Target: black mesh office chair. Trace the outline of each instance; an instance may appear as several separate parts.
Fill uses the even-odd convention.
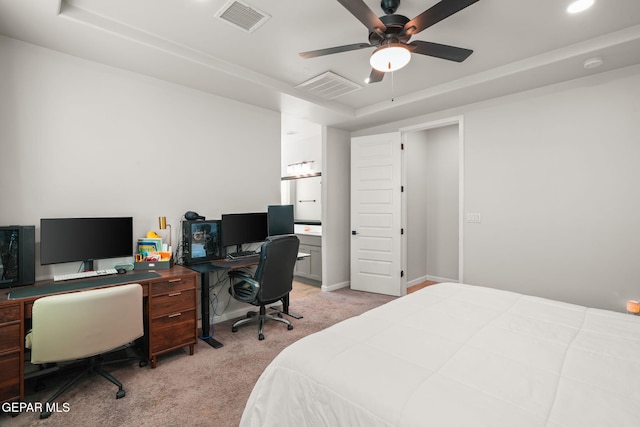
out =
[[[259,321],[259,341],[264,339],[263,329],[265,320],[275,320],[286,324],[289,331],[293,328],[291,322],[284,318],[267,315],[265,306],[285,298],[292,289],[293,273],[299,248],[299,240],[295,235],[271,236],[262,244],[260,260],[253,276],[245,271],[233,270],[228,273],[231,279],[230,292],[236,300],[252,304],[260,307],[258,317],[252,313],[248,313],[246,318],[236,321],[232,326],[232,331],[236,333],[238,326],[255,321]]]

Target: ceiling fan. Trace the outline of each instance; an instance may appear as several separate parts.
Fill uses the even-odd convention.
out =
[[[386,15],[379,17],[361,0],[339,0],[337,1],[369,29],[369,43],[358,43],[299,53],[302,58],[310,58],[372,47],[376,48],[371,57],[370,62],[372,69],[368,82],[373,83],[381,81],[385,73],[399,69],[406,65],[409,61],[412,53],[425,55],[458,62],[464,61],[473,51],[468,49],[418,40],[410,42],[410,38],[416,34],[473,4],[480,0],[442,0],[416,17],[411,19],[395,13],[400,4],[400,0],[381,0],[381,6]]]

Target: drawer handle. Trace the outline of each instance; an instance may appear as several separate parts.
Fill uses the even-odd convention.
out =
[[[178,292],[174,293],[168,294],[169,297],[172,297],[181,295],[181,292]]]
[[[171,283],[179,282],[183,279],[179,278],[176,278],[178,279],[172,279],[168,281]]]
[[[176,317],[181,316],[182,313],[174,313],[176,314],[172,314],[168,316],[168,318],[172,318]]]

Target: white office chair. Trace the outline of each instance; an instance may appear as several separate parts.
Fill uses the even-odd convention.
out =
[[[116,398],[125,397],[125,391],[121,383],[108,373],[102,369],[102,361],[99,355],[119,348],[144,335],[143,318],[143,298],[142,287],[138,284],[125,285],[43,297],[34,302],[32,313],[32,329],[26,337],[26,347],[31,349],[31,362],[35,364],[55,363],[88,358],[89,366],[79,374],[70,380],[48,399],[47,403],[52,402],[86,374],[95,371],[119,387]],[[41,413],[40,418],[46,418],[52,414],[46,410]]]

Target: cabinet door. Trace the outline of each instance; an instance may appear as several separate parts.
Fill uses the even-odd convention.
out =
[[[322,280],[322,255],[320,247],[310,247],[310,251],[308,252],[312,255],[309,258],[310,265],[309,268],[310,269],[309,273],[314,279],[318,280]]]
[[[295,267],[294,274],[300,274],[307,275],[311,274],[311,257],[306,257],[297,261]],[[299,252],[311,254],[312,247],[307,245],[300,244],[299,248]]]

